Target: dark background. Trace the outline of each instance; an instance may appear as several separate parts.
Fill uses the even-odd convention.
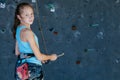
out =
[[[48,54],[54,53],[59,54],[63,52],[66,54],[64,56],[59,58],[55,61],[48,64],[43,64],[44,76],[44,80],[120,80],[120,36],[120,1],[118,0],[0,0],[0,80],[14,80],[14,68],[16,60],[16,56],[14,54],[14,49],[15,41],[12,36],[12,31],[11,29],[13,25],[14,19],[14,14],[17,3],[18,4],[22,2],[27,2],[31,3],[34,7],[35,15],[35,20],[32,26],[31,26],[34,32],[35,32],[39,39],[39,43],[41,52]],[[43,39],[44,36],[44,41]]]

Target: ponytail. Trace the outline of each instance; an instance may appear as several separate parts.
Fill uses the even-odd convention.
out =
[[[16,38],[16,31],[17,27],[20,23],[20,21],[17,17],[17,14],[15,14],[14,22],[13,29],[13,36],[15,40]]]

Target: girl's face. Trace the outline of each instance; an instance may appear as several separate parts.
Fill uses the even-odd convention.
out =
[[[20,15],[17,15],[18,19],[20,20],[20,24],[24,25],[29,26],[33,23],[34,19],[34,15],[33,10],[31,7],[27,6],[28,7],[24,7],[20,12]]]

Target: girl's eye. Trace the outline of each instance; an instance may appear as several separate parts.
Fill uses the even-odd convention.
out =
[[[33,13],[30,14],[33,15]]]

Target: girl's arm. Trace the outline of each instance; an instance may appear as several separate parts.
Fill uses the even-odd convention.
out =
[[[15,54],[16,56],[20,55],[20,53],[18,47],[18,42],[16,40],[15,47]]]
[[[37,59],[41,61],[48,60],[52,60],[53,61],[57,59],[57,55],[56,54],[48,55],[42,54],[39,49],[35,41],[33,33],[30,29],[27,29],[25,32],[24,37],[26,38],[27,42],[29,42],[30,45]]]

